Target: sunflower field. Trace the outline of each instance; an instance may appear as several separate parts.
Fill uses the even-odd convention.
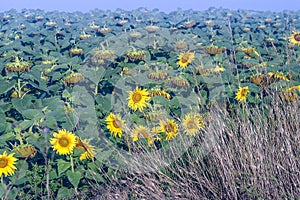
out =
[[[112,11],[93,10],[87,13],[45,12],[41,10],[11,10],[0,14],[0,193],[1,199],[221,199],[300,199],[300,127],[299,123],[300,67],[300,12],[285,11],[281,12],[219,9],[213,8],[204,11],[178,10],[168,14],[158,11],[141,8],[130,11],[118,10]]]

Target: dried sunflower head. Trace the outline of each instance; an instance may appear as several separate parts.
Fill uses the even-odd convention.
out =
[[[175,50],[180,51],[184,51],[188,49],[188,46],[186,42],[182,41],[177,41],[179,42],[176,42],[174,46]]]
[[[31,158],[35,157],[35,156],[37,152],[36,148],[33,145],[29,144],[21,144],[23,145],[14,146],[13,151],[18,154],[21,156],[19,157],[25,158],[29,157]]]
[[[158,26],[150,25],[148,26],[145,27],[145,28],[148,33],[154,33],[158,31],[159,29],[159,27]]]
[[[105,27],[97,29],[98,32],[104,35],[105,35],[111,32],[112,30],[113,29],[103,26]]]
[[[212,44],[204,47],[207,53],[211,55],[215,55],[220,54],[227,49],[224,47],[218,47]]]
[[[178,76],[170,79],[171,84],[177,87],[187,88],[191,86],[190,85],[188,81],[188,80],[181,76]]]
[[[76,47],[71,49],[70,48],[70,53],[71,57],[73,55],[79,55],[83,54],[83,49]]]
[[[127,52],[126,55],[130,60],[135,60],[133,61],[138,60],[145,60],[146,58],[146,52],[143,50],[138,50],[134,49],[134,50]]]
[[[266,75],[260,74],[256,74],[258,75],[254,75],[250,77],[250,82],[262,87],[267,87],[271,82],[270,78]]]
[[[30,67],[28,66],[30,66],[29,62],[22,61],[21,62],[17,56],[15,57],[15,62],[10,62],[6,64],[5,71],[8,72],[19,72],[30,71]]]
[[[65,85],[74,84],[79,82],[83,80],[84,78],[84,76],[80,73],[72,72],[74,73],[72,73],[64,78],[63,81],[63,82]]]

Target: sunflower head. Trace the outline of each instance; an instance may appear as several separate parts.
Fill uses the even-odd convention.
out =
[[[6,151],[5,150],[3,154],[0,154],[0,177],[1,177],[3,173],[5,176],[9,176],[13,175],[15,170],[17,169],[14,165],[16,164],[17,158],[13,157],[14,155],[14,153],[7,155]]]
[[[289,36],[289,39],[292,44],[300,46],[300,32],[296,31],[292,31],[294,32]]]
[[[132,137],[134,142],[142,138],[143,138],[147,139],[148,145],[152,145],[153,143],[153,141],[151,137],[151,133],[149,129],[146,127],[141,125],[136,127],[135,128],[132,132]]]
[[[141,89],[137,87],[136,88],[134,91],[130,91],[129,94],[128,101],[128,105],[132,110],[136,111],[138,108],[141,112],[144,108],[146,108],[148,104],[147,102],[150,100],[149,91],[148,93],[147,89]]]
[[[177,136],[178,126],[174,120],[172,119],[168,119],[164,121],[160,121],[160,132],[165,132],[167,136],[166,135],[166,140],[170,140],[176,137]]]
[[[270,78],[277,80],[282,80],[289,81],[288,77],[287,77],[281,72],[269,72],[268,75]]]
[[[182,124],[183,124],[184,129],[185,133],[191,135],[195,135],[199,133],[201,129],[205,127],[203,119],[201,115],[199,114],[194,113],[190,113],[185,116],[185,117]]]
[[[56,132],[52,135],[55,137],[50,139],[50,143],[52,144],[52,148],[60,155],[64,155],[73,153],[73,150],[76,145],[76,135],[64,129],[60,130],[59,130],[57,134]]]
[[[300,91],[300,85],[296,85],[298,86],[293,86],[289,88],[288,87],[288,91],[293,91],[297,90]]]
[[[179,61],[176,63],[183,69],[184,69],[193,61],[195,57],[195,53],[193,52],[188,51],[186,52],[180,53],[179,58],[178,56]]]
[[[80,160],[91,159],[93,160],[95,156],[95,150],[94,152],[95,147],[93,145],[89,144],[88,140],[84,139],[86,140],[79,139],[81,138],[77,136],[76,139],[76,146],[74,146],[78,149],[80,149],[84,151],[80,156]]]
[[[21,144],[23,145],[14,146],[14,147],[13,151],[18,154],[23,158],[27,158],[29,155],[32,159],[36,155],[37,151],[35,147],[36,146],[34,146],[30,144]]]
[[[246,87],[239,87],[239,89],[237,93],[236,92],[236,97],[234,98],[241,102],[246,101],[247,95],[249,93],[249,89],[247,85]]]
[[[112,113],[111,112],[107,118],[106,117],[107,129],[115,136],[122,137],[122,131],[125,125],[124,121],[121,118],[119,114],[116,115]]]

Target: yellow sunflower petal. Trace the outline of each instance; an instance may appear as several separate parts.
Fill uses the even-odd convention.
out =
[[[137,87],[136,88],[134,91],[130,91],[129,94],[128,101],[128,105],[132,110],[137,111],[135,110],[139,109],[139,111],[143,111],[148,105],[148,103],[146,103],[150,100],[150,96],[148,91],[146,90],[148,89],[141,89]]]
[[[300,46],[300,32],[296,31],[292,31],[294,32],[289,36],[289,39],[292,44]]]
[[[119,114],[116,115],[112,113],[110,113],[108,117],[106,119],[107,128],[111,133],[112,134],[116,137],[116,136],[121,137],[122,137],[123,129],[125,125],[124,121],[121,118]]]
[[[178,56],[179,61],[176,63],[183,69],[184,69],[193,61],[195,57],[195,53],[193,52],[188,51],[186,52],[180,53],[179,58]]]
[[[175,119],[168,119],[164,121],[160,121],[160,130],[161,132],[165,132],[167,136],[166,135],[166,140],[170,140],[176,137],[177,136],[178,126],[174,120]]]
[[[5,176],[9,176],[13,175],[15,170],[17,169],[14,165],[16,164],[17,158],[13,157],[14,155],[14,153],[7,155],[6,151],[5,150],[3,154],[0,154],[0,177],[1,177],[3,173]]]
[[[52,144],[52,148],[60,155],[72,154],[73,152],[73,150],[76,145],[76,135],[64,129],[60,130],[59,129],[58,133],[54,133],[53,136],[55,137],[50,139],[50,144]]]
[[[199,114],[188,113],[185,117],[182,123],[184,130],[185,133],[193,136],[201,132],[200,131],[200,130],[205,127],[203,119],[201,115]]]
[[[234,98],[241,102],[244,101],[246,101],[247,95],[249,92],[248,86],[244,87],[239,87],[239,89],[237,93],[236,92],[236,97]]]

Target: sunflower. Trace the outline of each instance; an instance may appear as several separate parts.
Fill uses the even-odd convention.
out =
[[[167,134],[166,139],[166,140],[170,140],[176,137],[177,133],[178,126],[177,126],[176,122],[172,119],[168,119],[165,121],[160,121],[160,132],[165,132]]]
[[[150,90],[149,95],[150,97],[159,96],[161,96],[169,100],[170,100],[171,96],[170,94],[162,90],[158,89],[155,89],[151,91]]]
[[[300,85],[296,85],[298,86],[293,86],[289,88],[288,87],[288,91],[293,91],[297,90],[300,91]]]
[[[60,130],[59,130],[57,134],[56,132],[52,135],[55,137],[50,139],[50,143],[52,144],[52,148],[60,155],[64,155],[73,153],[73,150],[76,145],[76,135],[64,129]]]
[[[147,101],[151,100],[150,99],[149,92],[148,93],[147,89],[143,89],[143,90],[137,87],[136,88],[134,91],[130,91],[129,94],[128,101],[128,105],[132,110],[136,111],[138,108],[141,112],[146,106],[147,108]]]
[[[205,127],[203,119],[201,115],[200,114],[192,113],[188,113],[185,117],[182,123],[183,126],[186,134],[192,135],[192,136],[197,134],[199,133],[201,129]]]
[[[91,159],[93,160],[95,156],[95,150],[94,152],[95,147],[90,144],[89,143],[85,138],[85,140],[81,140],[80,137],[77,136],[76,139],[76,145],[75,147],[79,149],[84,150],[84,154],[83,152],[80,156],[80,160]]]
[[[179,57],[177,58],[180,60],[176,63],[183,69],[184,69],[192,62],[195,57],[195,53],[193,52],[188,51],[186,52],[180,53]]]
[[[30,144],[20,144],[22,145],[14,146],[14,147],[13,151],[18,154],[19,154],[20,157],[25,158],[29,157],[30,156],[31,158],[35,157],[35,156],[37,152],[36,148],[34,148],[36,147]]]
[[[122,120],[119,114],[116,115],[112,113],[111,112],[107,118],[106,117],[107,129],[116,137],[118,134],[118,137],[122,137],[122,130],[124,126],[124,120]]]
[[[292,44],[300,46],[300,32],[296,31],[292,31],[294,32],[289,36],[289,39]]]
[[[277,80],[282,80],[289,81],[289,79],[281,72],[269,72],[268,75],[269,77],[274,79]]]
[[[152,145],[153,143],[153,141],[150,134],[150,130],[146,127],[141,125],[137,126],[136,126],[134,130],[132,132],[132,137],[134,142],[140,139],[140,138],[144,138],[147,139],[148,145]]]
[[[16,162],[18,159],[14,157],[14,153],[7,155],[6,151],[5,150],[3,154],[0,154],[0,177],[1,177],[3,173],[6,176],[10,176],[14,174],[14,170],[18,169],[14,166]]]
[[[241,102],[244,101],[246,101],[247,95],[249,92],[248,86],[244,87],[239,87],[239,89],[237,93],[236,92],[236,97],[234,98]]]

